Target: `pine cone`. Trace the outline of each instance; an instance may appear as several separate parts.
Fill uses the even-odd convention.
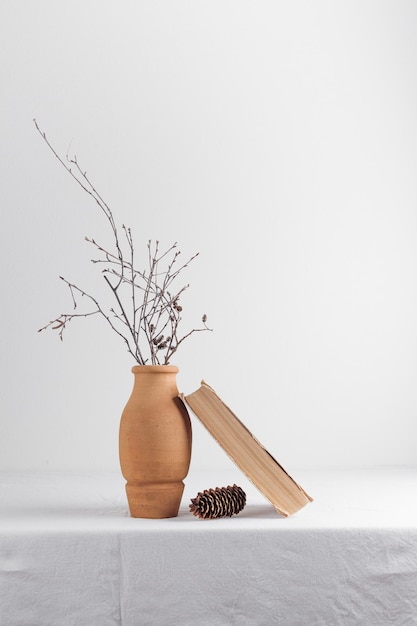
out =
[[[233,486],[204,490],[203,492],[199,492],[195,498],[191,499],[191,503],[189,507],[194,516],[204,519],[212,519],[225,517],[229,517],[240,512],[245,507],[246,501],[246,495],[242,488],[234,484]]]

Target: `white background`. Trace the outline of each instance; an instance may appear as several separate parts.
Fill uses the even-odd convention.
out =
[[[285,468],[417,464],[417,3],[412,0],[294,1],[213,1],[5,0],[0,5],[1,165],[0,172],[1,302],[1,346],[0,469],[118,469],[117,439],[120,414],[133,386],[132,361],[120,339],[97,318],[72,323],[62,344],[55,333],[35,331],[60,313],[71,311],[71,300],[59,274],[100,295],[103,286],[84,235],[106,240],[108,228],[97,208],[56,161],[36,131],[32,119],[36,120],[59,152],[75,154],[113,210],[117,222],[132,226],[137,251],[145,253],[147,240],[158,238],[165,247],[177,240],[184,257],[201,252],[182,280],[191,284],[183,303],[187,324],[196,325],[204,312],[215,332],[195,335],[177,354],[178,388],[185,393],[193,392],[205,378]],[[193,467],[228,467],[229,460],[194,418]]]

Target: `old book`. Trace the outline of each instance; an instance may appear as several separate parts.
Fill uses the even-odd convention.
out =
[[[199,389],[188,395],[180,394],[181,398],[207,429],[228,455],[250,480],[272,504],[277,511],[285,517],[294,513],[313,500],[293,479],[253,435],[206,382],[202,381]]]

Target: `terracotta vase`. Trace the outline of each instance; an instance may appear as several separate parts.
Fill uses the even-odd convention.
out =
[[[176,366],[164,365],[156,366],[133,366],[134,382],[133,390],[121,416],[119,439],[119,452],[122,474],[127,481],[126,492],[131,516],[145,518],[164,518],[177,516],[184,487],[183,480],[186,476],[190,465],[192,436],[190,419],[186,408],[178,396],[176,377],[179,370]]]

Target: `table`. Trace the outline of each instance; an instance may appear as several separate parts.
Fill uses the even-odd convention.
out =
[[[264,626],[396,626],[417,624],[417,467],[380,468],[365,469],[288,470],[315,500],[293,516],[283,519],[240,471],[189,472],[179,517],[163,520],[130,519],[124,492],[124,481],[119,472],[0,472],[0,626],[189,626]],[[189,500],[202,489],[237,483],[247,492],[247,505],[240,514],[231,518],[205,521],[195,518],[188,510]]]

